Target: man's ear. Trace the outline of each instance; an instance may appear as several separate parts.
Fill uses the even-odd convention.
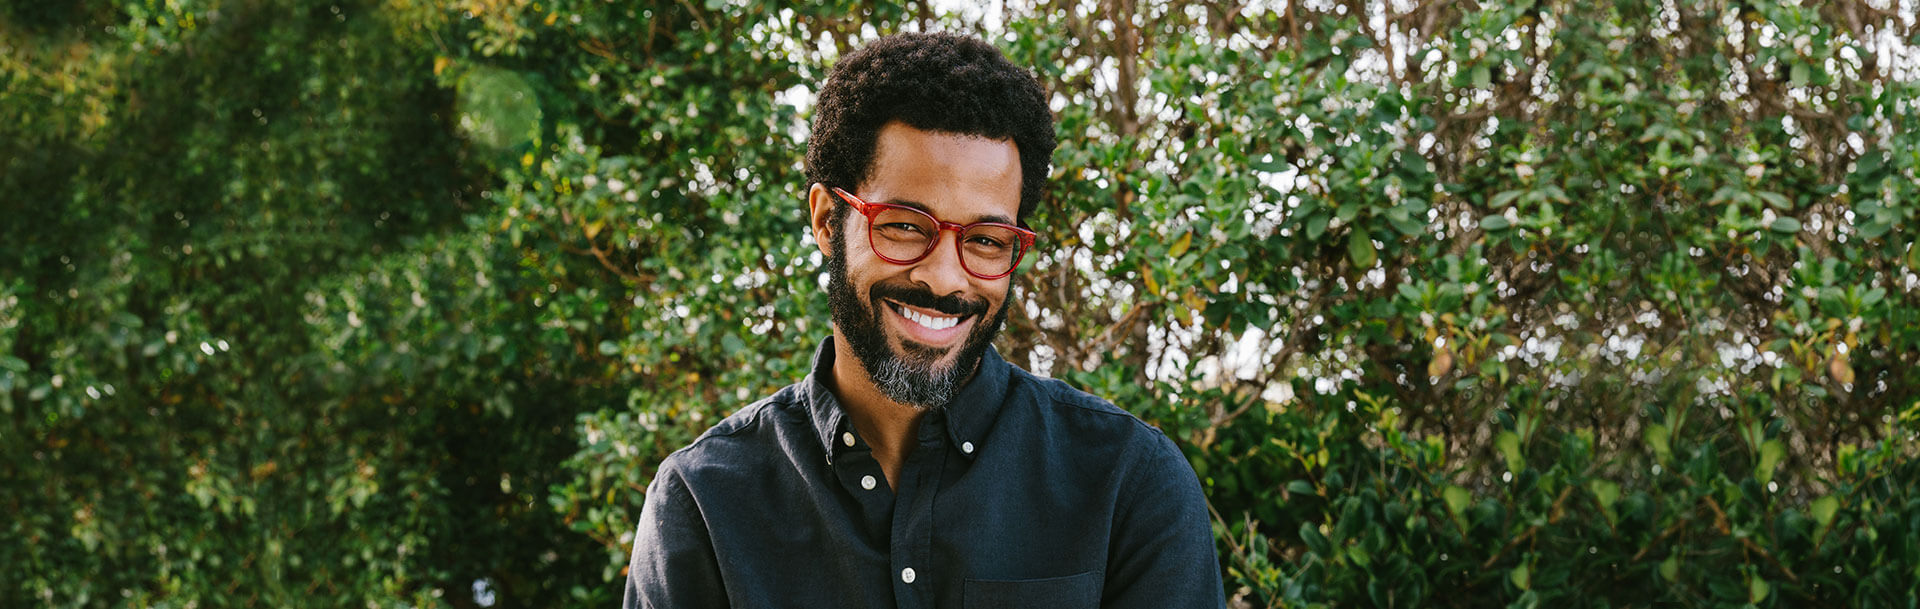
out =
[[[832,257],[831,242],[832,232],[842,227],[833,226],[831,220],[836,198],[824,184],[816,183],[810,187],[807,198],[810,212],[810,227],[817,246],[824,256]]]

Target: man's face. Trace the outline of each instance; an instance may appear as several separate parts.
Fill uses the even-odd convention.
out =
[[[821,199],[831,206],[833,194],[812,193],[816,233],[829,226],[829,296],[837,332],[879,390],[896,402],[923,408],[943,407],[969,379],[1005,319],[1012,276],[989,280],[972,276],[962,265],[954,243],[958,234],[942,230],[931,254],[918,262],[904,266],[883,260],[871,249],[868,218],[856,212],[846,214],[845,222],[833,227]],[[917,207],[946,222],[965,224],[986,221],[1014,223],[1020,200],[1021,176],[1017,149],[1011,142],[919,130],[895,122],[884,127],[878,137],[872,174],[853,194],[867,201]]]

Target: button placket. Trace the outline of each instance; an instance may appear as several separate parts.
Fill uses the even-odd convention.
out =
[[[914,584],[930,574],[920,572],[932,566],[932,507],[939,492],[940,478],[951,450],[943,419],[930,417],[920,430],[919,444],[908,457],[903,468],[895,480],[895,507],[891,532],[891,561],[900,579],[895,584],[896,602],[899,607],[924,607],[933,601],[932,594],[938,585],[933,579]]]

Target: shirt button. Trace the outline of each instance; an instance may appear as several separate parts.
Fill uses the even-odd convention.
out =
[[[961,447],[963,452],[967,454],[971,454],[974,450],[974,445],[970,442],[963,442]]]
[[[915,570],[909,567],[902,570],[901,577],[904,583],[912,584],[916,578]]]
[[[844,432],[842,438],[843,441],[846,446],[851,447],[855,445],[855,436],[850,432]]]
[[[870,475],[862,477],[861,483],[862,487],[867,490],[871,490],[875,488],[877,484],[876,479]],[[910,575],[909,580],[910,582]]]

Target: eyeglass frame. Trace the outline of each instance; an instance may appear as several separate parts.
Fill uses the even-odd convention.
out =
[[[898,265],[912,265],[925,260],[939,246],[941,232],[951,230],[956,233],[955,252],[963,270],[973,277],[985,280],[996,280],[1012,275],[1036,241],[1037,235],[1034,231],[1021,227],[1000,222],[979,222],[963,225],[942,220],[925,210],[910,206],[888,203],[871,203],[837,187],[829,187],[832,192],[839,196],[867,219],[869,246],[876,256],[887,262]],[[910,211],[932,220],[937,227],[925,250],[911,259],[896,259],[880,252],[880,248],[873,243],[873,221],[878,214],[891,209]],[[1019,236],[1020,248],[1006,271],[995,276],[974,272],[966,263],[961,241],[967,230],[981,226],[997,227],[1009,229]]]

